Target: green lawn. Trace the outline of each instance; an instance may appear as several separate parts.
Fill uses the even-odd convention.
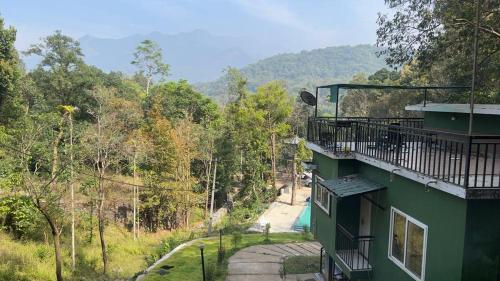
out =
[[[176,253],[169,259],[163,262],[146,276],[145,281],[170,281],[189,280],[191,281],[202,280],[200,251],[198,246],[202,243],[205,244],[205,262],[207,268],[214,267],[217,262],[217,252],[219,241],[219,237],[213,237],[204,239],[189,246]],[[242,239],[235,250],[231,241],[232,235],[223,236],[223,244],[226,249],[225,261],[218,269],[218,276],[213,280],[225,280],[227,265],[227,259],[237,251],[241,249],[254,245],[273,243],[282,243],[299,242],[304,241],[304,235],[292,233],[276,233],[269,236],[270,240],[267,242],[262,234],[243,234]]]

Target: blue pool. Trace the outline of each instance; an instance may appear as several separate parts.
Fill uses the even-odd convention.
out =
[[[298,218],[294,224],[294,230],[299,231],[301,231],[305,225],[306,226],[310,229],[311,208],[311,202],[308,202],[308,204],[304,210],[303,210]]]

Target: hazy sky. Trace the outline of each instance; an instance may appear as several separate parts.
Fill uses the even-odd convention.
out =
[[[265,40],[270,43],[290,46],[290,50],[307,49],[346,44],[375,43],[375,35],[377,12],[387,12],[382,0],[207,0],[33,0],[0,0],[0,16],[4,18],[7,25],[14,25],[18,31],[17,48],[23,49],[40,38],[58,29],[74,37],[79,38],[87,34],[94,36],[108,38],[119,38],[134,34],[145,34],[155,31],[170,34],[197,29],[203,29],[215,34],[241,37],[250,40]]]

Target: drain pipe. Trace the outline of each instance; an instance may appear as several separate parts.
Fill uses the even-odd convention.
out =
[[[396,171],[400,171],[402,170],[398,168],[394,168],[396,169],[391,170],[390,175],[390,181],[391,183],[394,179],[394,172]]]

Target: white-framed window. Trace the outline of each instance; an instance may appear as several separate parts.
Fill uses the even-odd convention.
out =
[[[418,281],[422,281],[425,280],[425,267],[427,243],[428,226],[418,221],[392,206],[391,208],[389,239],[389,248],[388,257],[392,261],[406,272],[413,278]]]
[[[330,213],[330,197],[329,192],[326,187],[322,186],[320,183],[324,181],[321,177],[317,176],[315,176],[315,193],[314,200],[316,205],[318,206],[325,212],[329,215]]]

